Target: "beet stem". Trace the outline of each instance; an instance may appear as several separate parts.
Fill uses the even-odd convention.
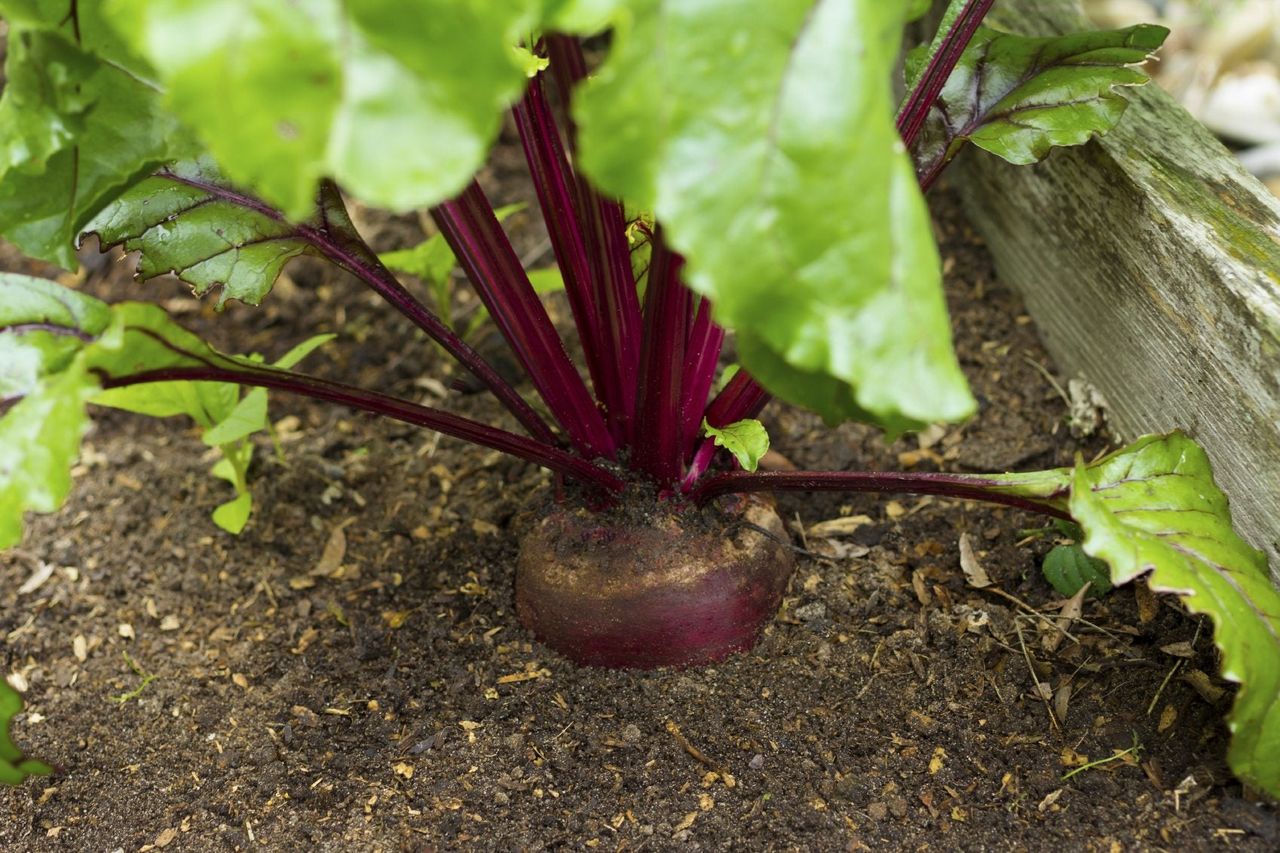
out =
[[[753,492],[804,491],[834,491],[931,495],[998,504],[1064,519],[1072,518],[1061,506],[1057,496],[1041,501],[999,492],[1009,485],[984,477],[940,473],[787,471],[783,472],[739,472],[721,473],[703,481],[689,496],[698,505],[720,495]]]
[[[598,456],[613,457],[617,446],[593,398],[568,355],[557,332],[481,188],[473,181],[457,198],[432,208],[432,215],[489,312],[554,416],[567,432],[575,448],[589,458]]]

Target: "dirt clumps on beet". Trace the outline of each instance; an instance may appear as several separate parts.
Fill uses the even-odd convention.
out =
[[[744,496],[698,512],[686,506],[651,504],[640,513],[635,506],[603,513],[555,505],[535,520],[521,542],[516,571],[516,605],[519,619],[539,640],[580,665],[619,668],[686,667],[712,663],[751,647],[777,608],[795,564],[782,521],[767,499]]]

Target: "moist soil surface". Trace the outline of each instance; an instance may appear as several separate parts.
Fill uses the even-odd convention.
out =
[[[74,496],[59,514],[31,519],[24,545],[0,561],[0,627],[7,670],[27,694],[14,736],[29,753],[58,765],[58,775],[0,793],[0,848],[92,850],[775,849],[1280,849],[1276,810],[1253,802],[1224,765],[1230,686],[1218,681],[1209,626],[1140,587],[1084,603],[1083,618],[1057,625],[1061,600],[1037,569],[1053,538],[1026,539],[1044,520],[1015,511],[925,498],[784,495],[778,500],[799,563],[779,613],[753,650],[702,670],[631,672],[578,669],[535,641],[514,618],[512,583],[518,517],[544,499],[551,478],[535,466],[402,425],[278,396],[271,411],[283,457],[263,437],[254,470],[255,516],[239,538],[216,529],[209,514],[231,492],[207,473],[216,458],[187,423],[100,412],[76,471]],[[959,355],[982,408],[972,422],[890,442],[858,425],[827,430],[815,417],[772,403],[764,417],[778,452],[800,468],[982,471],[1048,468],[1105,450],[1107,437],[1074,438],[1060,385],[1018,300],[999,284],[978,241],[944,193],[934,200]],[[303,365],[312,372],[376,387],[516,429],[488,396],[447,390],[458,372],[402,319],[352,282],[312,262],[295,266],[260,309],[233,304],[219,317],[172,281],[131,283],[125,261],[89,250],[76,284],[107,299],[156,298],[225,350],[275,355],[315,331],[342,334]],[[419,220],[365,214],[358,220],[379,250],[421,240]],[[526,187],[510,146],[484,178],[499,202],[521,197]],[[528,210],[509,221],[527,263],[550,261],[536,218]],[[57,276],[6,251],[6,269]]]

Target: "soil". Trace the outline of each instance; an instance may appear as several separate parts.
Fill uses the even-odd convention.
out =
[[[486,849],[1184,849],[1280,847],[1276,810],[1253,802],[1224,766],[1230,687],[1218,681],[1209,628],[1167,601],[1128,588],[1085,604],[1083,618],[1057,629],[1059,599],[1037,570],[1052,537],[1026,540],[1044,521],[1018,512],[929,499],[785,495],[779,501],[799,563],[779,613],[754,650],[703,670],[628,672],[576,668],[530,639],[514,619],[512,585],[516,544],[507,526],[550,482],[536,467],[419,430],[279,397],[273,407],[283,459],[263,440],[255,468],[256,517],[239,538],[218,531],[208,514],[229,492],[207,473],[214,459],[187,423],[103,412],[87,441],[71,501],[60,513],[31,520],[24,546],[0,563],[0,629],[8,668],[26,688],[27,710],[14,727],[18,742],[61,772],[0,794],[0,848],[9,850]],[[799,467],[996,470],[1053,467],[1105,449],[1106,437],[1077,440],[1036,331],[945,193],[935,200],[958,350],[982,409],[970,423],[890,442],[859,426],[827,430],[814,417],[773,403],[764,416],[779,452]],[[313,263],[300,263],[259,309],[232,304],[221,318],[168,281],[134,285],[116,256],[87,253],[82,286],[107,298],[156,297],[225,349],[275,354],[315,330],[343,333],[308,362],[309,370],[420,399],[514,428],[487,396],[446,391],[455,373],[440,353],[359,286]],[[380,249],[422,238],[417,219],[362,216],[362,224]],[[509,147],[486,180],[504,202],[525,192]],[[528,211],[513,219],[527,262],[546,263],[549,252]],[[961,565],[960,538],[967,543],[994,585],[975,589]],[[55,274],[6,251],[5,268]]]

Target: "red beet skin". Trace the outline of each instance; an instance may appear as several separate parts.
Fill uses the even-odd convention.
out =
[[[617,668],[706,665],[751,647],[776,610],[794,565],[781,519],[766,501],[752,497],[742,499],[709,529],[704,523],[695,531],[678,512],[658,510],[646,525],[626,522],[581,510],[559,509],[539,520],[522,541],[517,567],[516,604],[520,621],[542,642],[581,665]],[[751,526],[769,531],[767,537]]]

